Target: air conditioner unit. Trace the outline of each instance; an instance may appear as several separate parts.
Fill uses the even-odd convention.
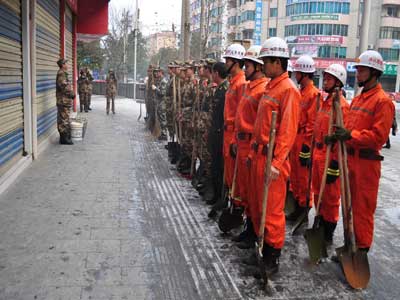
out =
[[[370,50],[374,50],[374,44],[368,44],[367,49]]]

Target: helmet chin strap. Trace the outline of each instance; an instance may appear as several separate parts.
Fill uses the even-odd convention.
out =
[[[252,80],[252,79],[257,72],[256,64],[257,63],[253,62],[254,70],[248,77],[246,75],[246,80]]]
[[[230,74],[230,72],[233,67],[236,63],[239,63],[235,60],[232,60],[233,62],[229,68],[228,67],[227,73]]]
[[[366,83],[370,82],[373,78],[372,70],[371,72],[370,70],[370,74],[367,80],[359,82],[358,81],[358,86],[360,87],[364,87]]]
[[[301,76],[300,80],[296,80],[299,85],[301,84],[301,82],[304,78],[304,73],[301,73]]]

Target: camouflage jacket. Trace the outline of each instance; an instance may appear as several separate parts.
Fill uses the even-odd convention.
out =
[[[156,98],[158,103],[164,101],[167,93],[168,81],[164,76],[163,78],[159,79],[155,82],[156,89],[154,90],[155,98]]]
[[[90,72],[87,72],[86,76],[88,81],[88,92],[91,93],[92,93],[93,89],[93,85],[92,83],[94,79]]]
[[[210,108],[211,120],[211,126],[210,130],[216,132],[222,132],[224,124],[224,112],[225,98],[225,94],[228,88],[229,84],[227,80],[224,80],[216,89],[214,95],[212,98],[211,104],[209,110]]]
[[[56,93],[57,105],[59,106],[72,107],[73,100],[75,95],[74,96],[73,88],[69,80],[68,79],[68,73],[64,71],[61,69],[57,72],[56,83]]]
[[[115,96],[117,92],[117,80],[114,78],[116,77],[112,78],[111,79],[108,75],[106,81],[106,95],[109,96]]]
[[[89,81],[86,75],[84,73],[83,75],[81,74],[78,79],[78,90],[79,94],[86,93],[90,92],[89,91]]]
[[[191,120],[194,108],[196,97],[197,80],[193,77],[185,82],[182,93],[182,108],[183,118],[187,121]]]
[[[207,85],[204,91],[201,103],[199,120],[198,125],[199,129],[206,131],[211,125],[211,105],[213,101],[214,94],[217,87],[213,82],[209,81],[207,81]]]

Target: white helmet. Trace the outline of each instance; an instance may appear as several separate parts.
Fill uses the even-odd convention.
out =
[[[267,39],[263,44],[261,49],[259,58],[268,57],[276,57],[289,58],[289,52],[287,43],[282,39],[278,37],[274,37]]]
[[[384,64],[383,59],[379,52],[372,50],[367,50],[362,53],[356,61],[354,65],[354,67],[360,66],[364,66],[372,68],[382,72],[384,71]]]
[[[293,68],[292,64],[290,60],[288,60],[287,72],[293,72]]]
[[[296,61],[293,68],[295,72],[310,73],[314,73],[316,69],[315,68],[315,63],[311,56],[307,55],[301,55]]]
[[[254,45],[247,49],[247,50],[244,57],[243,56],[243,60],[249,60],[257,63],[262,65],[264,64],[262,60],[260,59],[258,59],[260,53],[261,47],[262,46]]]
[[[245,54],[246,50],[245,49],[242,45],[238,44],[231,44],[226,50],[224,56],[223,54],[223,58],[231,58],[241,60]]]
[[[347,77],[347,72],[345,68],[342,65],[338,64],[331,64],[328,68],[323,71],[323,73],[327,73],[330,74],[338,79],[343,85],[343,86],[346,85]]]

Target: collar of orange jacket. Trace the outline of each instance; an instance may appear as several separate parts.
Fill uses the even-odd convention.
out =
[[[252,89],[260,84],[266,84],[269,79],[265,77],[260,77],[262,78],[259,78],[255,80],[249,82],[248,85],[249,83],[249,88]]]
[[[368,98],[376,93],[377,91],[382,89],[382,87],[380,83],[379,82],[376,86],[369,90],[363,93],[361,93],[361,96],[364,98]]]
[[[285,72],[280,75],[281,76],[276,77],[269,82],[269,87],[272,88],[273,88],[281,82],[281,81],[289,78],[288,73],[289,72]]]
[[[245,76],[244,73],[243,69],[242,71],[241,69],[236,75],[229,80],[230,85],[234,85],[240,78]]]

